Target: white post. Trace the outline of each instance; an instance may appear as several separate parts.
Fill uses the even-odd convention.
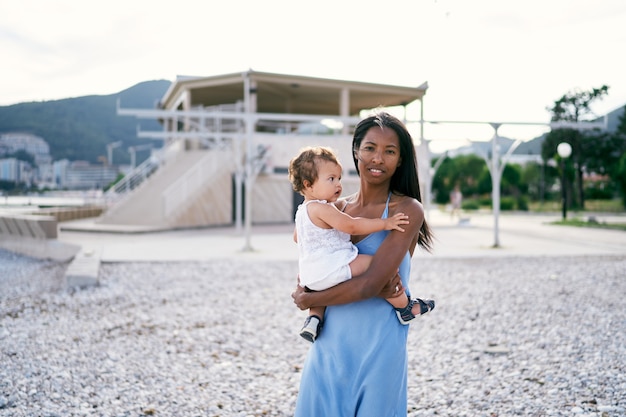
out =
[[[245,157],[245,220],[244,224],[245,236],[245,243],[242,251],[252,251],[251,240],[252,196],[252,189],[254,180],[253,165],[253,159],[254,155],[253,148],[253,123],[251,115],[252,110],[251,95],[251,90],[252,86],[249,74],[246,74],[244,81],[244,107],[245,117],[244,121],[246,142]]]
[[[349,117],[350,97],[348,88],[342,88],[340,94],[340,106],[339,113],[342,118],[346,118]],[[343,122],[342,129],[341,127],[341,132],[344,136],[349,134],[349,127],[347,123]]]
[[[242,161],[241,142],[241,138],[238,137],[232,141],[232,145],[234,148],[234,152],[236,165],[235,170],[235,223],[236,231],[239,232],[242,230],[242,187],[244,175],[243,173],[244,167]]]
[[[500,158],[499,153],[498,135],[499,123],[489,123],[494,129],[494,135],[492,139],[491,175],[492,179],[492,200],[494,220],[494,242],[493,247],[495,248],[500,247],[499,236],[499,225],[500,203],[500,195],[501,171],[499,167]]]
[[[136,163],[136,151],[134,147],[129,147],[128,149],[130,153],[131,159],[131,169],[132,171],[135,167]]]
[[[562,219],[564,222],[567,218],[567,194],[566,179],[565,166],[566,168],[565,160],[571,155],[572,149],[570,144],[566,142],[561,142],[557,147],[557,152],[561,159],[561,168],[562,174],[561,178],[562,200]]]
[[[420,145],[425,156],[421,159],[428,165],[420,171],[425,174],[426,178],[422,179],[422,182],[426,184],[425,190],[423,190],[425,195],[422,196],[423,202],[422,202],[426,210],[426,221],[430,220],[430,212],[432,204],[432,185],[434,173],[433,169],[431,166],[431,154],[429,146],[429,141],[426,140],[424,136],[424,98],[423,95],[420,99]],[[406,112],[406,106],[404,111]],[[406,113],[405,117],[406,120]]]

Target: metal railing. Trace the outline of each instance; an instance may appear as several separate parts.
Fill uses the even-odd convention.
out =
[[[181,141],[175,141],[170,145],[155,152],[148,158],[126,175],[105,193],[105,200],[109,203],[119,201],[120,197],[129,193],[141,185],[149,177],[157,171],[160,166],[175,158],[181,150],[182,145]]]

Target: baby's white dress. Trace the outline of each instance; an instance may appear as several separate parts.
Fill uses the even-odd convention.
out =
[[[351,278],[349,263],[353,261],[358,255],[358,250],[350,240],[350,235],[335,229],[327,229],[316,226],[311,220],[308,214],[308,204],[330,204],[325,200],[311,200],[299,205],[295,217],[299,255],[299,271],[300,285],[316,291],[324,290],[347,280]]]

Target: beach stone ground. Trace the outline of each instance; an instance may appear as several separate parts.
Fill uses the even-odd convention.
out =
[[[297,261],[253,261],[240,263],[229,259],[202,262],[106,263],[101,266],[99,286],[80,290],[65,287],[62,280],[67,265],[36,260],[0,251],[0,416],[293,416],[302,368],[309,344],[297,335],[306,313],[296,309],[289,296],[295,284]],[[626,256],[591,256],[587,257],[414,258],[410,288],[415,295],[437,300],[436,310],[410,324],[408,347],[408,416],[625,416],[626,412]]]

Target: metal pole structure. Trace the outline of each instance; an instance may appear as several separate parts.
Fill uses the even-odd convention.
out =
[[[426,184],[425,196],[423,196],[423,201],[426,211],[426,217],[427,221],[430,220],[430,214],[432,203],[432,193],[433,171],[431,167],[431,155],[429,145],[429,141],[425,139],[424,134],[424,98],[423,95],[420,99],[420,118],[419,122],[420,126],[420,143],[426,156],[422,159],[428,164],[426,168],[421,171],[426,174],[425,182]],[[406,113],[405,118],[406,120]]]
[[[492,139],[491,173],[492,181],[492,201],[494,220],[494,242],[493,247],[496,248],[500,247],[499,234],[500,195],[501,172],[499,165],[500,160],[498,138],[498,130],[501,124],[495,123],[490,123],[490,124],[494,130],[494,135]]]
[[[122,145],[122,141],[116,141],[118,142],[113,142],[106,145],[107,149],[107,155],[108,159],[107,160],[107,164],[112,167],[113,155],[113,149],[118,147]]]
[[[566,142],[561,142],[557,147],[557,152],[561,159],[561,163],[562,177],[561,181],[562,197],[562,219],[564,222],[567,218],[567,186],[566,181],[567,181],[565,169],[566,167],[565,162],[567,158],[571,155],[572,149],[570,144]]]
[[[424,123],[443,124],[489,124],[494,130],[494,134],[491,140],[491,160],[485,157],[491,178],[492,187],[491,194],[493,213],[493,229],[494,239],[493,248],[500,248],[500,184],[503,170],[500,164],[500,154],[498,140],[499,139],[498,130],[503,124],[512,125],[525,125],[548,126],[553,129],[565,127],[583,129],[607,129],[607,119],[606,115],[603,122],[553,122],[547,123],[537,122],[504,122],[498,123],[490,122],[468,121],[428,121],[420,120],[422,127]],[[511,154],[522,141],[517,141],[509,150],[508,154]]]
[[[128,148],[131,158],[131,170],[135,168],[136,164],[136,150],[134,147],[130,147]]]
[[[245,117],[244,121],[245,131],[246,146],[244,154],[245,168],[245,205],[244,209],[245,214],[244,225],[245,243],[242,251],[252,251],[251,238],[252,195],[253,171],[252,129],[253,125],[251,115],[251,82],[248,74],[244,79],[244,107]]]
[[[244,174],[243,158],[241,150],[242,138],[237,138],[232,141],[236,163],[235,174],[235,227],[237,232],[242,232],[242,227],[242,189]]]
[[[565,164],[565,160],[563,157],[561,160],[562,177],[561,181],[562,195],[562,219],[564,222],[567,218],[567,198],[566,183]]]
[[[502,172],[500,161],[498,142],[498,130],[501,125],[526,125],[545,126],[553,129],[566,127],[580,129],[607,129],[609,117],[605,116],[603,122],[500,122],[496,123],[481,121],[425,121],[423,115],[423,97],[421,101],[420,128],[420,139],[424,142],[424,123],[441,124],[490,124],[495,131],[492,141],[492,161],[487,161],[491,171],[493,189],[492,193],[494,218],[494,247],[499,247],[499,226],[500,198],[500,183]],[[244,250],[253,250],[250,243],[252,207],[252,190],[254,179],[254,159],[256,155],[253,148],[253,136],[256,117],[256,102],[252,95],[255,89],[248,75],[244,80],[244,123],[245,147],[243,159],[244,166],[240,175],[244,176],[245,188],[245,226],[246,242]],[[183,111],[177,110],[129,109],[120,109],[118,100],[117,115],[130,115],[140,118],[171,118],[175,120],[179,117],[206,117],[207,113],[187,109]],[[167,140],[172,140],[180,134],[173,129],[168,131],[139,135],[143,137],[149,137]],[[263,118],[269,120],[285,120],[285,115],[264,113]],[[205,134],[201,132],[184,132],[185,137],[191,137]],[[313,120],[317,117],[313,115],[303,116],[299,115],[298,120]],[[110,156],[109,163],[112,159],[112,150],[115,144],[110,144],[106,146]],[[431,190],[427,190],[427,197],[429,207],[431,202]],[[241,114],[227,115],[240,120]],[[427,178],[427,183],[431,182],[431,178]],[[406,123],[412,122],[406,119]]]

